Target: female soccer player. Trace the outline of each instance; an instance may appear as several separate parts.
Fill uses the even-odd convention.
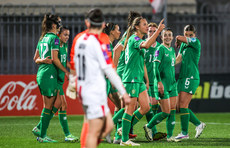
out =
[[[65,78],[65,74],[62,70],[58,69],[57,70],[57,74],[58,74],[57,78],[58,84],[58,90],[57,97],[53,106],[51,115],[53,115],[60,109],[58,113],[59,115],[59,120],[64,132],[65,136],[65,141],[70,142],[75,142],[79,140],[79,138],[74,136],[71,134],[70,134],[68,125],[66,112],[67,106],[67,105],[63,89],[64,80]],[[54,63],[59,60],[64,67],[65,68],[70,66],[67,60],[67,55],[68,47],[67,42],[69,38],[69,33],[70,35],[69,29],[66,27],[61,27],[59,32],[60,44],[60,49],[57,51],[58,53],[53,54],[54,61],[56,61]],[[32,132],[36,135],[39,135],[40,133],[40,124],[42,123],[39,123],[33,130]],[[42,61],[38,56],[38,58],[36,61],[37,64],[40,59],[40,63],[42,63]]]
[[[127,91],[131,98],[131,103],[125,106],[125,112],[122,118],[122,140],[120,145],[135,146],[139,146],[140,144],[135,143],[129,140],[129,131],[131,126],[132,114],[134,117],[132,123],[134,125],[150,110],[149,103],[149,99],[147,93],[146,86],[144,82],[144,48],[148,49],[156,40],[157,37],[164,27],[163,20],[160,22],[159,27],[155,33],[149,38],[146,41],[142,40],[143,36],[148,33],[148,25],[146,19],[141,17],[137,17],[134,21],[132,25],[128,28],[127,35],[124,46],[125,52],[125,63],[126,65],[123,72],[122,81]],[[136,106],[137,102],[137,97],[141,108],[135,111]]]
[[[176,60],[175,51],[171,46],[171,43],[173,39],[173,34],[171,29],[166,29],[162,31],[162,39],[163,43],[158,47],[156,53],[155,51],[154,68],[155,79],[154,82],[154,89],[156,100],[159,100],[162,111],[154,116],[149,123],[144,126],[145,134],[146,138],[150,141],[152,140],[152,130],[151,130],[153,126],[159,123],[166,118],[167,118],[166,124],[167,130],[167,141],[179,142],[177,141],[180,141],[176,139],[172,136],[175,125],[175,124],[176,103],[178,94],[177,93],[177,89],[175,77],[175,64]]]
[[[146,49],[145,52],[145,62],[147,70],[149,81],[149,87],[148,92],[150,103],[151,110],[147,113],[146,114],[146,118],[148,122],[152,119],[153,116],[157,113],[159,105],[158,102],[159,101],[155,99],[154,88],[154,70],[153,72],[154,66],[154,59],[155,51],[156,51],[158,46],[160,46],[160,42],[159,44],[157,41],[151,45],[150,48]],[[158,140],[166,137],[167,134],[159,132],[157,132],[156,126],[153,126],[152,131],[153,136],[153,140]],[[149,23],[148,26],[148,38],[149,38],[154,34],[158,27],[156,23]]]
[[[114,48],[113,51],[114,51],[113,58],[114,65],[118,75],[122,78],[123,70],[124,72],[125,62],[125,52],[124,48],[125,38],[126,40],[127,30],[123,35],[121,39],[118,43]],[[121,122],[124,111],[124,108],[122,108],[116,113],[114,113],[113,120],[116,125],[117,123],[117,128],[118,130],[121,126]],[[137,12],[131,10],[128,16],[128,27],[131,26],[135,18],[142,16]],[[115,138],[113,142],[115,144],[120,144],[121,140],[121,136],[116,132],[115,133]],[[133,129],[132,126],[129,135],[130,138],[134,138],[138,135],[134,135],[133,133]]]
[[[42,95],[44,106],[41,116],[40,123],[41,123],[40,128],[40,133],[38,138],[36,139],[40,142],[55,142],[57,141],[53,140],[46,136],[46,132],[49,125],[50,120],[53,116],[52,112],[54,101],[55,101],[58,89],[57,86],[57,70],[54,64],[52,64],[53,59],[52,52],[55,50],[59,50],[60,44],[59,37],[56,35],[59,30],[61,23],[59,20],[60,18],[56,15],[54,15],[46,14],[42,22],[42,34],[39,40],[36,51],[34,57],[34,59],[37,63],[41,62],[37,74],[37,81],[40,91]],[[33,129],[34,132],[37,129]],[[39,57],[40,59],[36,61]]]
[[[87,138],[86,143],[86,147],[96,148],[98,140],[102,134],[102,137],[106,136],[112,130],[113,126],[112,118],[109,110],[107,102],[106,87],[106,83],[104,77],[104,73],[108,77],[112,84],[117,88],[119,92],[123,97],[126,103],[129,103],[130,99],[124,88],[120,79],[112,67],[112,60],[108,56],[107,52],[108,52],[107,46],[99,41],[98,36],[103,30],[104,22],[104,18],[102,13],[100,9],[93,9],[87,13],[85,22],[88,29],[89,28],[88,32],[80,36],[77,41],[75,45],[75,54],[74,58],[77,77],[77,87],[79,96],[82,101],[82,103],[89,125],[89,129]]]
[[[113,46],[112,44],[114,41],[119,39],[121,33],[119,29],[119,26],[117,24],[111,23],[107,23],[105,26],[104,30],[102,31],[105,33],[109,36],[110,42],[110,49],[112,53],[112,58],[113,56]],[[116,108],[114,109],[118,111],[120,108],[121,110],[121,103],[119,97],[117,93],[117,90],[113,87],[108,79],[106,79],[107,85],[107,94],[112,102],[114,103]]]
[[[200,81],[199,71],[198,67],[199,59],[200,59],[201,45],[199,40],[196,36],[196,30],[194,26],[192,25],[186,25],[184,28],[184,36],[180,36],[180,35],[176,37],[176,42],[177,46],[181,46],[180,47],[179,53],[176,59],[176,64],[180,63],[181,61],[181,65],[178,82],[178,90],[179,96],[178,105],[180,109],[181,117],[180,115],[181,121],[181,128],[182,132],[175,138],[179,139],[189,139],[188,130],[189,121],[191,121],[196,127],[196,133],[195,138],[197,138],[201,135],[203,130],[206,127],[205,123],[199,121],[192,111],[188,108],[193,95],[199,85]]]

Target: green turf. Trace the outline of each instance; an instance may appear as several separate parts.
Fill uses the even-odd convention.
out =
[[[190,139],[184,141],[179,143],[169,143],[165,140],[158,141],[149,143],[144,136],[143,126],[146,122],[145,116],[134,128],[134,133],[138,135],[136,142],[140,143],[142,147],[152,147],[156,148],[169,147],[200,147],[222,147],[226,146],[230,147],[230,113],[201,113],[196,115],[201,121],[205,122],[207,126],[203,133],[199,139],[194,139],[195,133],[195,126],[190,123],[189,128],[189,133]],[[35,136],[33,135],[31,131],[38,122],[40,117],[0,117],[0,147],[50,147],[48,148],[57,147],[62,148],[69,147],[67,148],[76,147],[80,147],[80,143],[64,143],[64,134],[61,127],[57,116],[54,117],[51,122],[47,134],[48,136],[58,141],[58,143],[38,143]],[[83,116],[68,116],[69,127],[72,134],[76,136],[80,136],[81,126],[82,128]],[[179,117],[177,114],[176,119],[176,125],[174,135],[175,137],[180,131]],[[165,120],[157,126],[158,131],[166,132]],[[101,148],[116,147],[120,147],[119,145],[109,144],[102,142],[99,147]]]

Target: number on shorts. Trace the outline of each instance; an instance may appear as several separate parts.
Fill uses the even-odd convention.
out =
[[[186,78],[185,85],[186,88],[188,88],[190,83],[190,78]]]

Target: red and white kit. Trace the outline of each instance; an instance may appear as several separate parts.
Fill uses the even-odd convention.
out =
[[[97,34],[84,33],[77,41],[74,48],[75,52],[74,59],[75,66],[77,77],[77,89],[79,96],[82,100],[83,107],[86,115],[87,119],[92,119],[99,118],[105,116],[109,111],[107,100],[106,87],[105,75],[109,76],[108,77],[122,95],[126,92],[122,85],[121,81],[112,67],[112,60],[109,56],[108,50],[109,46],[100,42]]]

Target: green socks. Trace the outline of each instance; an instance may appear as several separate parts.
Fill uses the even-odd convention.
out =
[[[202,123],[200,121],[190,109],[188,109],[190,114],[190,120],[189,121],[191,122],[196,126],[200,125]]]
[[[54,106],[50,114],[50,121],[52,119],[54,115],[54,114],[59,110],[55,107]],[[41,119],[37,126],[38,129],[40,129],[41,123]]]
[[[152,110],[154,115],[157,114],[158,108],[159,108],[159,104],[154,104],[156,105],[152,105]]]
[[[169,116],[169,114],[164,112],[159,112],[161,113],[158,113],[155,115],[154,116],[148,124],[147,127],[151,129],[153,128],[153,126],[159,123],[163,120]]]
[[[44,138],[46,135],[47,129],[49,125],[50,121],[51,117],[50,119],[51,110],[44,108],[43,109],[40,121],[40,126],[41,134],[41,138]]]
[[[128,114],[124,113],[122,119],[122,141],[125,142],[128,140],[129,140],[129,133],[131,125],[132,116]]]
[[[66,111],[59,111],[58,114],[60,123],[65,134],[65,136],[71,135],[70,134],[68,124]]]
[[[146,113],[145,117],[146,115],[146,119],[148,123],[152,118],[154,114],[151,108],[147,113]],[[151,107],[151,103],[150,106]]]
[[[120,109],[113,117],[113,120],[114,124],[117,124],[119,119],[123,119],[122,118],[124,112],[124,108]]]
[[[170,114],[167,119],[166,123],[167,133],[167,138],[169,138],[173,135],[173,131],[175,126],[175,118],[176,110],[174,109],[172,110],[171,110]]]
[[[143,116],[139,111],[139,109],[138,109],[133,113],[132,122],[132,126],[134,126],[138,121],[139,123],[139,121]]]
[[[188,108],[180,108],[180,111],[181,115],[180,113],[181,125],[182,133],[183,135],[187,135],[188,133],[188,129],[190,116]]]

